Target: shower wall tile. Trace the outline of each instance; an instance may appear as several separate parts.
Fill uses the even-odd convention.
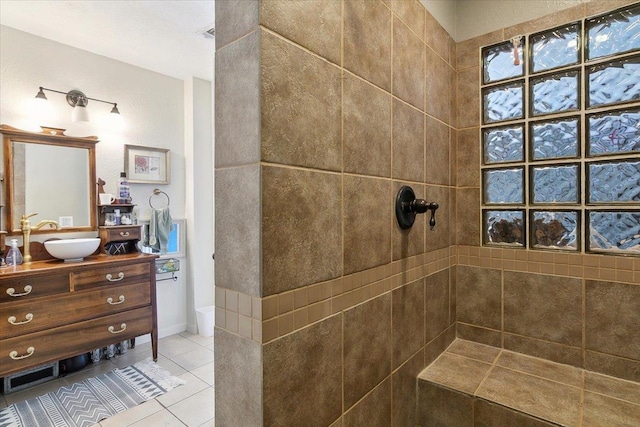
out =
[[[389,5],[391,9],[413,32],[419,36],[421,40],[425,40],[425,15],[428,13],[422,4],[420,4],[418,0],[382,0]]]
[[[425,365],[423,361],[424,357],[424,351],[419,351],[409,359],[406,363],[393,373],[392,378],[393,405],[392,412],[392,423],[387,425],[402,426],[413,426],[417,425],[416,416],[416,378]]]
[[[458,276],[456,286],[457,320],[461,322],[483,327],[501,330],[501,309],[502,297],[501,272],[497,270],[488,269],[464,266],[458,266],[457,271]]]
[[[215,186],[216,202],[215,207],[216,221],[225,227],[216,227],[216,235],[217,263],[215,271],[216,285],[254,296],[261,296],[260,259],[260,205],[261,201],[260,188],[260,168],[257,164],[237,168],[217,169],[215,173]],[[242,193],[242,197],[237,196]],[[242,211],[242,215],[237,214]]]
[[[228,0],[215,5],[216,48],[219,52],[221,48],[236,40],[252,31],[258,30],[259,20],[259,0]]]
[[[456,227],[457,238],[456,241],[458,245],[480,246],[480,213],[479,209],[480,203],[480,192],[479,188],[459,188],[456,192],[456,206],[457,210]]]
[[[457,338],[460,338],[481,343],[484,344],[497,347],[501,347],[502,343],[502,332],[499,330],[490,329],[478,327],[468,324],[462,323],[458,321],[456,324],[456,334]]]
[[[452,68],[429,47],[427,45],[426,50],[426,105],[425,109],[426,113],[448,124],[450,123],[450,114],[452,95],[453,91],[451,86],[452,80],[451,75],[455,73]]]
[[[262,349],[260,344],[220,329],[216,327],[214,331],[216,345],[214,349],[216,363],[214,372],[215,378],[215,383],[224,393],[215,393],[216,422],[222,425],[232,425],[253,426],[262,424]]]
[[[341,69],[306,52],[298,47],[271,34],[263,31],[260,69],[261,91],[261,117],[262,161],[337,171],[341,171]]]
[[[357,176],[345,175],[343,179],[344,194],[343,199],[344,237],[344,275],[348,274],[391,262],[391,210],[384,208],[391,196],[391,182],[387,180]]]
[[[303,0],[271,0],[260,2],[260,24],[276,32],[286,38],[302,46],[336,64],[340,65],[341,25],[341,3],[334,0],[323,0],[310,2]]]
[[[326,320],[264,345],[264,400],[263,405],[265,426],[291,425],[326,426],[341,415],[341,407],[342,369],[341,316],[332,316]]]
[[[262,275],[263,297],[307,285],[338,277],[342,274],[342,246],[341,177],[337,174],[268,166],[264,166],[262,172],[262,252]]]
[[[426,342],[429,342],[437,336],[445,331],[450,325],[449,318],[450,303],[449,284],[449,270],[447,269],[429,276],[425,280],[425,305],[426,303],[425,332]]]
[[[396,96],[412,105],[422,111],[425,109],[425,77],[425,50],[423,41],[404,24],[398,18],[394,17],[393,26],[393,72],[392,93]]]
[[[580,367],[582,366],[582,347],[572,346],[516,335],[504,333],[504,348],[512,351],[537,357],[559,363]]]
[[[447,32],[433,16],[426,10],[426,17],[425,21],[426,31],[426,44],[430,47],[447,63],[451,63],[454,59],[451,55],[451,47],[453,40]]]
[[[588,370],[598,372],[615,377],[631,381],[640,382],[640,361],[636,360],[633,360],[587,350],[585,353],[585,357],[584,368]]]
[[[467,394],[457,392],[426,381],[418,381],[418,408],[417,413],[418,421],[417,425],[433,427],[440,426],[473,427],[473,397]]]
[[[343,54],[343,67],[389,92],[391,91],[391,12],[381,1],[353,0],[344,3]]]
[[[343,103],[343,150],[344,172],[385,177],[391,177],[391,95],[360,79],[346,72],[344,76]]]
[[[457,220],[457,199],[456,190],[454,187],[450,187],[449,192],[449,202],[450,206],[449,211],[450,218],[449,229],[449,242],[450,246],[455,246],[457,239],[457,231],[458,227]]]
[[[344,372],[343,376],[344,408],[349,408],[353,405],[377,384],[391,374],[392,354],[391,309],[392,304],[391,295],[388,293],[343,312],[343,348]]]
[[[481,145],[478,128],[464,130],[458,131],[457,152],[457,185],[461,187],[480,187],[480,170],[479,165],[481,161],[480,148]]]
[[[425,169],[425,183],[430,184],[450,185],[450,128],[445,124],[428,116],[426,117],[426,146]]]
[[[425,231],[425,215],[417,215],[414,224],[411,228],[404,230],[399,227],[395,215],[395,200],[398,192],[402,186],[407,185],[412,186],[417,198],[423,198],[424,192],[424,186],[404,182],[392,181],[392,188],[391,201],[388,206],[393,213],[392,237],[393,251],[393,261],[424,253]]]
[[[425,117],[423,113],[394,98],[393,103],[393,135],[392,139],[393,143],[393,151],[392,178],[410,181],[424,182],[424,139]]]
[[[350,427],[368,426],[372,427],[385,427],[391,425],[391,409],[392,405],[391,392],[391,379],[388,377],[359,402],[346,412],[343,417],[343,427]]]
[[[425,295],[424,278],[417,281],[401,287],[392,292],[392,351],[393,369],[397,368],[406,361],[424,345],[425,305]]]
[[[640,286],[610,282],[586,280],[586,329],[586,340],[585,347],[590,350],[611,354],[636,360],[640,360]]]
[[[500,42],[504,40],[502,30],[497,30],[456,44],[456,69],[459,71],[474,67],[478,67],[480,63],[480,47]]]
[[[449,133],[450,137],[449,160],[449,181],[450,185],[455,187],[457,184],[458,177],[457,179],[458,147],[458,137],[459,133],[456,128],[451,128]]]
[[[581,280],[563,277],[504,271],[504,326],[505,332],[510,332],[524,336],[546,340],[567,345],[582,346],[582,287]]]
[[[449,199],[451,191],[447,187],[427,185],[426,184],[424,198],[428,201],[438,202],[439,206],[435,214],[436,225],[432,231],[429,224],[431,213],[430,211],[423,214],[425,222],[426,233],[425,240],[425,244],[426,252],[430,252],[434,250],[446,248],[450,246],[450,228],[452,224],[452,212]]]
[[[480,94],[479,67],[475,67],[464,70],[458,72],[457,112],[458,111],[457,117],[458,129],[478,126],[480,122]]]
[[[430,364],[453,342],[456,337],[455,327],[449,327],[447,330],[439,335],[434,339],[426,344],[424,354],[425,366]]]
[[[498,425],[503,426],[534,427],[551,427],[557,425],[525,415],[521,412],[512,410],[501,405],[493,404],[481,399],[474,400],[474,427],[489,427]]]
[[[260,54],[260,32],[256,31],[251,34],[217,51],[215,60],[216,64],[215,95],[216,100],[215,117],[215,136],[216,154],[215,159],[216,167],[227,166],[234,166],[258,162],[260,158],[260,113],[259,109],[260,91],[260,76],[259,72]],[[250,5],[254,2],[245,2]]]
[[[453,265],[449,270],[449,325],[455,326],[457,311],[456,296],[457,274],[457,266]]]

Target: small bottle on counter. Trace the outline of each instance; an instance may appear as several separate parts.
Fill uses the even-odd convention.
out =
[[[5,261],[8,266],[14,266],[19,265],[23,263],[23,257],[18,247],[17,239],[11,239],[11,247],[7,253]]]
[[[128,180],[125,172],[120,172],[120,178],[118,182],[118,193],[117,202],[121,204],[126,204],[131,203],[132,199],[130,193],[130,184]]]
[[[115,219],[115,225],[121,225],[121,214],[119,209],[115,209],[114,211]]]

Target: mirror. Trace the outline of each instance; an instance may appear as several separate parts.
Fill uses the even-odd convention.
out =
[[[24,131],[1,124],[0,131],[3,136],[4,193],[5,199],[3,210],[3,226],[10,235],[21,233],[20,222],[22,215],[37,212],[39,216],[32,218],[32,224],[47,219],[57,221],[62,228],[59,232],[92,231],[97,229],[96,214],[96,196],[93,185],[96,181],[95,160],[95,145],[99,140],[95,137],[84,138],[65,136],[62,129],[44,128],[42,133]],[[31,233],[46,233],[52,231],[45,228]]]

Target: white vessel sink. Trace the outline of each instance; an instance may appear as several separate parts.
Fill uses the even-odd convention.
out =
[[[69,239],[53,240],[44,242],[45,248],[49,254],[58,259],[62,259],[66,262],[73,262],[82,261],[84,257],[88,256],[94,253],[100,244],[100,238],[81,238],[77,239]]]

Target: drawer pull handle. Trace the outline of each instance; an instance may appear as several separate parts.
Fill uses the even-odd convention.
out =
[[[130,233],[128,231],[126,232],[121,231],[119,234],[121,237],[129,237]]]
[[[107,298],[107,303],[111,305],[117,305],[122,303],[125,301],[125,297],[124,295],[120,295],[117,302],[114,302],[113,298],[111,297]]]
[[[119,281],[123,279],[125,275],[123,272],[119,272],[117,278],[113,278],[113,277],[110,273],[106,275],[106,279],[111,282],[115,282]]]
[[[24,321],[17,321],[17,319],[15,316],[11,316],[8,318],[8,322],[13,325],[19,325],[26,324],[33,320],[34,316],[32,313],[27,313]]]
[[[14,350],[9,353],[10,358],[14,360],[19,360],[27,358],[33,355],[35,351],[35,348],[31,346],[27,348],[27,354],[21,355],[19,356],[17,351]]]
[[[124,332],[126,329],[126,323],[122,323],[120,326],[121,329],[117,331],[115,331],[115,327],[114,326],[110,326],[108,327],[108,331],[113,334],[116,334]]]
[[[7,294],[12,297],[19,297],[27,295],[31,293],[32,289],[33,289],[31,285],[26,285],[24,288],[24,292],[22,293],[16,293],[15,289],[13,288],[8,288],[6,291]]]

